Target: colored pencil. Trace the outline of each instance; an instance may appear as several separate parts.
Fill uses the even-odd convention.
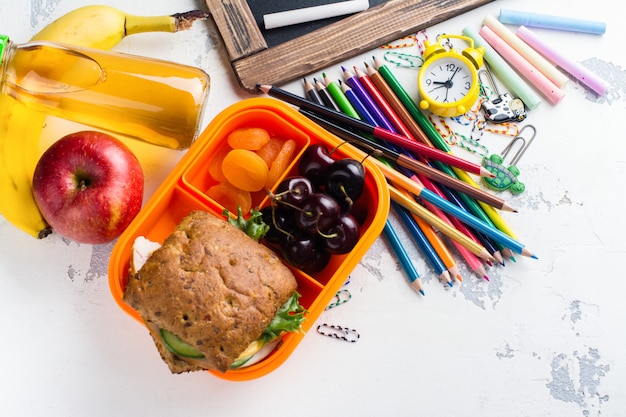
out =
[[[426,164],[399,153],[378,143],[335,124],[305,109],[301,109],[300,112],[333,133],[369,154],[380,155],[391,160],[398,165],[414,172],[422,174],[440,183],[500,209],[514,212],[516,210],[503,200],[490,192],[472,186]]]
[[[411,137],[427,145],[432,146],[432,144],[427,136],[409,112],[406,107],[379,72],[372,66],[365,64],[366,72],[373,85],[377,88],[381,95],[387,102],[399,120],[394,122],[395,118],[390,116],[390,121],[396,125],[397,130],[404,133],[407,137]]]
[[[376,122],[371,124],[395,133],[393,128],[384,116],[381,111],[365,88],[355,74],[349,71],[344,67],[342,67],[344,80],[354,91],[372,115],[375,121]]]
[[[359,119],[364,120],[369,123],[375,124],[376,122],[373,116],[365,105],[361,100],[351,88],[350,86],[345,83],[340,83],[341,88],[346,97],[350,102],[355,109]]]
[[[515,252],[524,256],[535,258],[537,257],[522,244],[504,233],[498,229],[490,226],[470,213],[466,212],[422,186],[396,171],[373,159],[373,160],[382,171],[388,181],[410,192],[424,201],[428,201],[438,207],[445,212],[457,218],[468,225],[501,243]],[[491,255],[486,258],[493,259]],[[481,246],[482,250],[486,251],[485,248]]]
[[[322,78],[328,92],[335,102],[338,109],[328,107],[339,113],[343,112],[344,113],[352,116],[356,115],[356,111],[348,100],[343,93],[338,83],[329,79],[325,73],[323,73]]]
[[[371,78],[368,74],[359,69],[358,67],[354,66],[355,73],[357,78],[371,97],[374,102],[380,108],[381,112],[388,121],[393,131],[413,140],[417,140],[413,132],[407,127],[398,114],[388,101],[386,96],[383,95],[378,86]]]
[[[424,206],[429,209],[432,213],[436,215],[445,222],[459,231],[478,244],[484,246],[482,242],[478,240],[473,231],[465,224],[453,216],[450,216],[434,205],[428,202],[424,202]],[[453,243],[470,268],[474,271],[480,270],[483,262],[474,254],[454,240],[451,241]],[[419,184],[421,184],[439,195],[443,198],[445,197],[442,191],[443,187],[438,187],[428,179],[422,176],[414,176],[411,179]],[[479,275],[486,280],[490,280],[489,279],[486,273]],[[489,249],[485,247],[489,253]],[[488,259],[486,262],[490,262]]]
[[[379,59],[374,57],[374,64],[376,68],[399,98],[411,115],[431,141],[431,145],[445,152],[452,153],[448,145],[433,125],[417,106],[411,97],[406,91],[390,69]],[[464,195],[460,196],[474,215],[480,218],[487,223],[496,227],[513,238],[517,237],[497,211],[486,204],[482,204],[471,199]],[[466,172],[436,161],[435,162],[438,168],[479,189],[479,186]]]
[[[408,279],[411,286],[422,295],[425,295],[421,283],[419,274],[410,258],[399,237],[388,220],[387,220],[383,229],[383,232],[393,251]]]
[[[490,280],[483,265],[483,260],[470,251],[464,246],[452,239],[451,241],[472,271],[485,280]],[[463,233],[478,244],[482,244],[472,233],[467,226],[452,216],[450,216],[431,204],[425,204],[426,207],[448,224]]]
[[[313,84],[309,82],[305,77],[303,80],[305,93],[309,100],[318,104],[322,104],[322,100],[318,92]]]
[[[389,185],[390,196],[393,201],[395,201],[409,210],[419,216],[442,233],[465,247],[480,258],[491,259],[491,255],[487,252],[483,246],[475,242],[465,235],[453,227],[446,223],[437,216],[421,205],[417,203],[414,199],[408,198],[403,191],[401,191],[393,185]]]
[[[463,280],[461,273],[456,261],[449,250],[445,243],[432,226],[413,213],[408,213],[413,219],[437,254],[450,274],[451,278],[455,278],[459,281]]]
[[[341,111],[337,105],[332,97],[328,91],[325,85],[315,78],[314,79],[314,85],[324,105],[337,111]]]
[[[358,67],[354,67],[355,75],[393,126],[395,127],[395,131],[431,146],[430,141],[384,78],[371,66],[364,62],[366,72],[361,71]],[[456,276],[458,280],[462,280],[456,262],[443,242],[430,225],[424,225],[424,220],[418,219],[418,224],[448,268],[452,276]],[[452,242],[473,271],[485,279],[489,280],[484,267],[478,257],[453,240]],[[427,207],[445,221],[472,237],[474,236],[467,226],[454,217],[450,218],[438,208],[429,203]],[[416,171],[417,175],[409,176],[414,180],[419,181],[418,177],[424,178],[424,184],[427,188],[445,198],[437,186],[423,175]],[[492,246],[486,246],[489,240],[481,241],[475,239],[478,243],[482,243],[491,252]],[[418,156],[425,164],[429,162],[423,158]],[[451,193],[448,187],[441,187]],[[494,255],[499,255],[497,251],[493,251]]]
[[[455,227],[467,234],[476,236],[477,241],[485,247],[498,263],[504,265],[500,251],[494,243],[486,236],[480,232],[474,231],[465,225],[463,230],[457,226]],[[469,210],[463,201],[450,189],[444,186],[438,188],[441,194],[441,196],[466,211],[470,211]],[[429,179],[425,178],[423,180],[425,186],[426,186],[430,189],[427,185]]]
[[[392,205],[400,219],[429,264],[437,275],[440,281],[450,286],[453,286],[453,282],[451,279],[450,274],[445,265],[416,222],[414,222],[407,209],[398,203],[392,202]]]
[[[408,138],[371,124],[304,99],[297,95],[277,87],[266,85],[258,85],[257,88],[264,93],[289,103],[297,107],[303,107],[315,112],[321,114],[347,126],[360,130],[377,138],[383,140],[388,141],[409,150],[433,159],[442,161],[458,168],[477,175],[486,176],[493,175],[480,165],[463,159],[442,151],[438,149],[429,147],[421,143],[413,141]]]
[[[384,233],[401,265],[408,279],[411,286],[421,294],[425,295],[419,278],[419,274],[416,269],[401,242],[391,223],[387,220],[384,227]],[[337,106],[327,90],[319,90],[327,93],[328,100],[322,100],[322,104],[328,107],[341,111],[341,109]],[[358,110],[359,105],[358,98],[352,102],[353,106],[352,107],[344,106],[346,110],[351,113],[354,117],[359,117]],[[321,84],[319,81],[315,80],[317,84]],[[338,90],[334,93],[339,94]]]

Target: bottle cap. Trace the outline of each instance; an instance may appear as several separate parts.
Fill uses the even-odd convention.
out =
[[[6,35],[4,35],[0,34],[0,63],[1,65],[2,61],[4,50],[6,46],[9,42],[9,37]]]

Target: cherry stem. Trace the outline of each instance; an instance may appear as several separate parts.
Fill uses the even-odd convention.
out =
[[[345,197],[344,201],[350,206],[351,208],[354,202],[349,196],[345,189],[345,185],[341,183],[340,188],[340,189]]]
[[[296,206],[281,199],[281,196],[290,191],[286,191],[282,193],[276,194],[274,193],[268,189],[267,193],[271,201],[276,204],[281,204],[297,210],[301,210],[300,208]]]

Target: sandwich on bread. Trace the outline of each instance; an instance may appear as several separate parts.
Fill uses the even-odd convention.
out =
[[[300,331],[304,310],[298,303],[297,283],[293,274],[273,251],[254,240],[241,230],[229,222],[202,211],[194,211],[184,218],[162,244],[149,248],[151,253],[142,265],[135,265],[136,270],[132,271],[123,296],[124,301],[137,310],[147,327],[162,358],[173,374],[201,370],[217,370],[223,372],[241,365],[262,346],[276,339],[285,331]]]

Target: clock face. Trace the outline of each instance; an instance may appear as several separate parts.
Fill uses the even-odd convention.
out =
[[[441,103],[454,103],[464,99],[471,91],[474,83],[473,74],[469,66],[462,60],[449,57],[442,57],[434,60],[425,68],[423,68],[422,83],[422,92],[428,95],[431,100]]]

